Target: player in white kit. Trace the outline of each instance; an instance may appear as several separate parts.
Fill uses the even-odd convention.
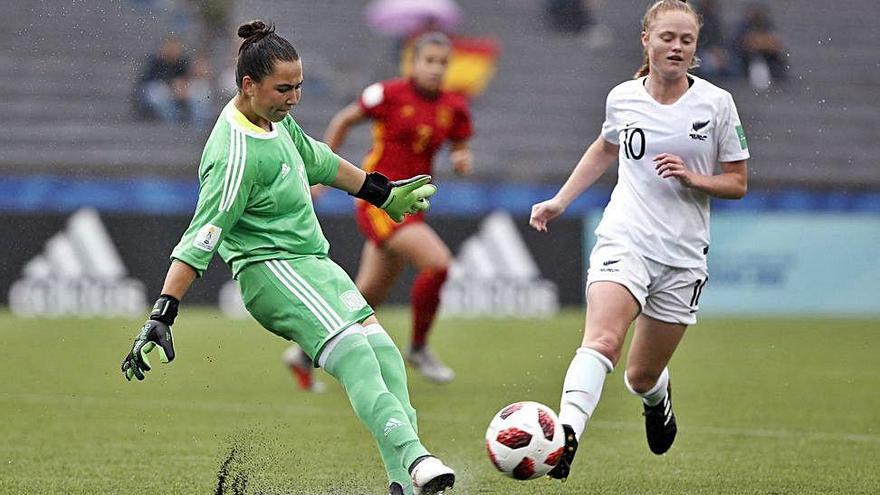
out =
[[[614,87],[607,97],[605,121],[599,138],[591,144],[564,185],[552,199],[533,205],[530,224],[539,231],[547,231],[547,223],[564,212],[565,208],[599,178],[616,159],[619,163],[618,180],[596,232],[597,240],[588,264],[586,325],[583,340],[570,365],[564,381],[559,418],[566,431],[566,452],[549,476],[566,479],[580,437],[599,400],[606,375],[611,372],[619,358],[629,326],[636,323],[626,365],[625,386],[643,400],[648,445],[653,454],[664,454],[672,445],[677,429],[672,407],[667,365],[688,326],[695,323],[700,295],[708,279],[706,258],[709,251],[709,198],[740,199],[746,194],[748,147],[731,94],[687,72],[696,65],[695,54],[700,25],[699,17],[685,1],[664,0],[654,3],[645,13],[641,38],[646,60],[634,79]]]

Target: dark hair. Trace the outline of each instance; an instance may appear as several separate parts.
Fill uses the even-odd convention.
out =
[[[241,90],[243,77],[246,75],[258,82],[272,72],[276,61],[299,61],[299,56],[295,48],[283,37],[275,33],[275,28],[273,24],[267,24],[260,20],[254,20],[239,26],[237,35],[244,40],[239,49],[236,67],[236,85]]]

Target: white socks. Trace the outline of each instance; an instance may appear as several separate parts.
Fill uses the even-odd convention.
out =
[[[585,429],[586,423],[592,415],[599,401],[606,375],[613,370],[613,364],[609,359],[597,351],[586,347],[581,347],[577,351],[569,366],[564,382],[559,417],[560,422],[571,426],[578,440]]]
[[[571,362],[565,377],[559,415],[560,422],[571,426],[578,440],[581,436],[600,399],[606,375],[613,370],[613,364],[609,359],[597,351],[586,347],[580,347]],[[625,385],[630,392],[642,398],[643,402],[649,406],[654,406],[666,399],[669,380],[669,369],[665,367],[656,384],[649,390],[643,393],[636,392],[631,385],[625,372],[624,377]]]
[[[624,381],[628,390],[633,394],[641,397],[644,403],[649,406],[655,406],[665,399],[667,395],[667,389],[669,381],[669,373],[668,368],[664,368],[656,384],[649,390],[643,393],[636,392],[631,385],[625,372],[624,375]]]

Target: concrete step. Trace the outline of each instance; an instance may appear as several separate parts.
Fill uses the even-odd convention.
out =
[[[105,105],[90,99],[85,100],[69,98],[65,96],[50,96],[40,95],[30,98],[12,99],[5,103],[3,111],[0,115],[0,122],[6,122],[19,124],[24,123],[41,124],[49,116],[56,122],[73,121],[81,123],[91,120],[103,120],[116,121],[133,119],[131,105],[111,106]]]
[[[6,128],[0,137],[0,141],[4,146],[18,144],[31,147],[51,148],[55,146],[78,146],[137,148],[148,150],[157,147],[174,147],[195,148],[203,146],[208,132],[197,131],[183,125],[169,125],[160,123],[128,121],[118,122],[57,122],[50,120],[45,122],[12,126]],[[46,146],[48,137],[52,146]]]

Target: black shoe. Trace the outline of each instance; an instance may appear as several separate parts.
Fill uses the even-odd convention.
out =
[[[569,475],[571,464],[573,461],[578,445],[575,433],[570,425],[562,424],[565,435],[565,443],[561,457],[555,467],[547,473],[548,477],[565,481]]]
[[[667,385],[667,395],[663,401],[654,406],[644,405],[645,424],[647,440],[650,450],[657,455],[661,455],[668,451],[672,445],[676,436],[677,430],[676,421],[671,402],[671,385]]]
[[[389,495],[404,495],[404,491],[402,486],[398,483],[394,482],[390,484],[389,489]]]

